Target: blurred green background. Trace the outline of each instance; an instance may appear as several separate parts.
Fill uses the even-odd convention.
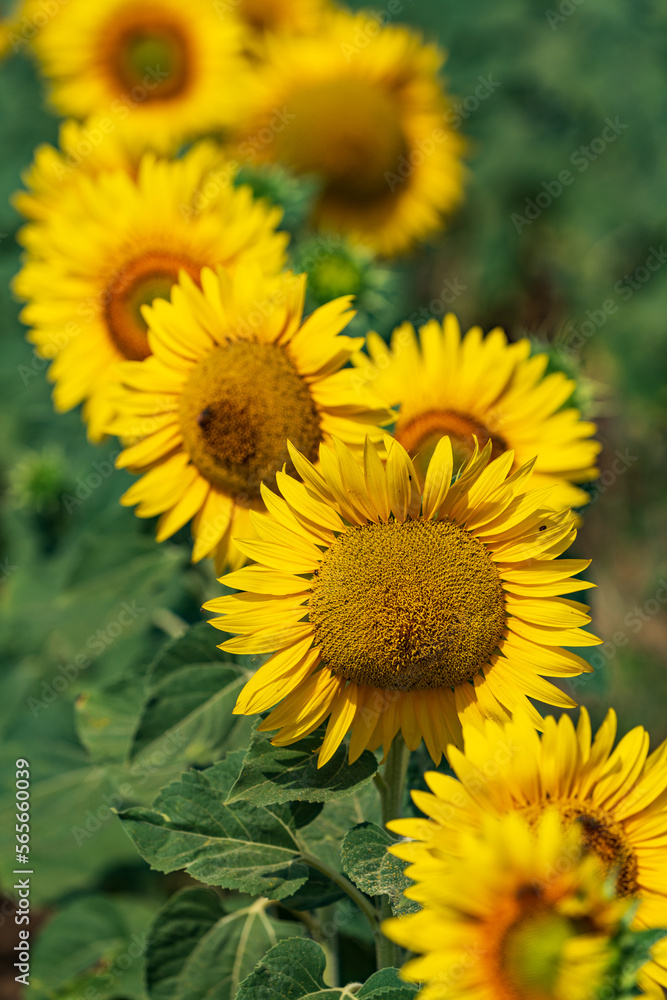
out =
[[[666,737],[667,576],[664,501],[667,485],[665,438],[667,351],[667,71],[665,56],[667,8],[661,0],[475,0],[405,0],[397,19],[419,26],[448,50],[446,77],[462,133],[467,137],[469,174],[465,204],[441,240],[394,267],[395,307],[379,319],[383,330],[423,306],[431,316],[454,310],[464,325],[504,326],[512,338],[527,334],[552,343],[555,364],[581,369],[586,381],[581,397],[600,423],[602,481],[595,487],[574,554],[591,558],[593,628],[606,642],[591,654],[597,673],[571,685],[573,696],[590,707],[596,723],[613,704],[623,729],[643,723],[655,742]],[[215,585],[210,569],[188,567],[186,538],[157,547],[151,528],[117,503],[130,478],[109,470],[117,447],[111,441],[98,449],[87,444],[78,413],[54,415],[43,365],[26,342],[8,284],[20,265],[14,236],[20,221],[7,201],[38,142],[56,140],[57,128],[30,60],[22,55],[0,62],[0,262],[1,410],[0,631],[4,667],[0,676],[0,733],[4,748],[2,814],[7,815],[16,756],[29,757],[34,777],[35,866],[41,873],[34,903],[47,907],[74,898],[78,890],[131,884],[145,895],[138,910],[164,897],[109,812],[91,838],[76,834],[128,773],[125,750],[143,694],[143,675],[161,643],[201,617],[199,605]],[[172,753],[134,777],[142,802],[188,762],[215,759],[223,734],[208,730],[202,746]],[[3,824],[0,839],[2,885],[11,885],[10,824]],[[128,935],[141,914],[117,915],[108,935]],[[126,604],[132,609],[130,625],[117,625]]]

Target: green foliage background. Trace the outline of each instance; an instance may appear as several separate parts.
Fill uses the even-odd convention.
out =
[[[658,0],[504,0],[405,0],[398,18],[420,26],[450,51],[446,71],[450,90],[465,112],[461,127],[468,140],[469,177],[466,203],[441,241],[396,266],[392,281],[401,291],[382,331],[420,306],[440,315],[450,299],[463,324],[503,325],[513,337],[527,333],[558,344],[573,344],[591,313],[594,330],[577,353],[587,377],[604,445],[600,466],[607,474],[586,515],[576,554],[592,557],[594,630],[605,638],[595,675],[576,683],[574,694],[599,719],[614,704],[623,728],[644,723],[655,741],[667,736],[664,669],[667,628],[659,596],[666,577],[663,499],[667,488],[665,441],[665,374],[667,370],[667,261],[645,281],[632,276],[667,239],[667,84],[664,54],[667,8]],[[145,931],[150,916],[187,878],[150,873],[110,808],[147,809],[157,792],[192,764],[201,769],[248,742],[249,724],[229,716],[244,669],[216,655],[214,633],[204,625],[179,640],[187,624],[201,621],[200,604],[217,590],[210,568],[187,565],[187,535],[157,547],[151,528],[117,503],[130,477],[111,470],[114,442],[96,449],[87,443],[79,414],[53,415],[44,368],[25,341],[8,284],[20,265],[14,235],[20,221],[7,201],[38,142],[56,140],[57,120],[45,109],[42,88],[27,58],[0,63],[0,263],[1,409],[0,634],[4,661],[0,678],[0,736],[3,745],[0,814],[9,817],[16,756],[29,758],[33,776],[34,906],[56,908],[60,921],[47,925],[30,999],[70,997],[72,983],[91,982],[103,997],[143,997],[139,961],[124,971],[114,964]],[[194,942],[207,953],[236,955],[245,920],[255,921],[264,945],[229,976],[247,975],[267,946],[299,932],[299,924],[252,910],[252,898],[224,904],[202,889],[198,898],[177,896],[169,905],[195,907]],[[534,221],[517,228],[512,219],[565,169],[575,178]],[[343,926],[351,978],[369,974],[367,936],[351,916]],[[619,124],[619,136],[581,170],[581,149],[601,135],[608,118]],[[0,828],[0,873],[3,887],[11,886],[13,823]],[[325,877],[312,886],[292,871],[290,892],[314,892],[336,908],[337,891]],[[157,977],[150,997],[172,998],[187,959],[175,957],[171,978]],[[316,836],[339,846],[343,833],[330,802]],[[366,986],[368,996],[411,996],[388,981]],[[65,957],[66,936],[82,941],[77,955]],[[627,457],[623,473],[612,471],[616,451]],[[485,80],[489,95],[475,105],[475,92]],[[34,481],[35,452],[41,456],[39,482]],[[360,805],[359,821],[378,819]],[[301,808],[319,809],[317,797]],[[210,995],[227,997],[229,985]]]

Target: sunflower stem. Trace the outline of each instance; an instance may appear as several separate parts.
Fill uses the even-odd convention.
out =
[[[382,821],[384,825],[400,816],[403,802],[404,790],[410,753],[400,731],[393,740],[384,765],[383,784],[378,783],[382,802]]]
[[[301,853],[301,859],[305,864],[322,873],[343,890],[348,897],[356,904],[368,921],[375,936],[379,933],[378,914],[370,899],[355,887],[353,883],[342,874],[316,857]]]
[[[382,821],[384,825],[401,815],[410,752],[400,732],[394,739],[387,755],[383,776],[377,775],[379,779],[376,784],[380,792],[382,808]],[[378,970],[389,967],[396,967],[399,963],[399,955],[398,946],[388,940],[379,929],[376,938],[376,956]],[[381,898],[381,921],[393,916],[387,895]]]

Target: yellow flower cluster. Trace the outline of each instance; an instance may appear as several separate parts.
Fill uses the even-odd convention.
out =
[[[318,764],[326,764],[349,734],[350,763],[367,750],[425,747],[437,767],[444,755],[457,777],[427,773],[430,790],[413,796],[427,818],[390,818],[420,912],[386,922],[387,936],[420,956],[407,963],[404,976],[423,985],[423,1000],[586,1000],[603,982],[611,961],[610,942],[636,899],[635,927],[654,928],[667,924],[667,873],[659,858],[667,839],[667,748],[648,755],[648,734],[635,729],[611,752],[616,726],[611,712],[593,743],[585,709],[575,730],[568,717],[544,719],[531,700],[563,708],[576,707],[561,682],[592,668],[572,648],[596,645],[586,604],[568,598],[594,585],[579,578],[589,561],[563,557],[576,535],[584,484],[597,476],[595,429],[570,402],[575,386],[524,338],[511,343],[501,329],[461,331],[455,317],[398,326],[389,341],[344,333],[354,314],[352,296],[337,297],[306,314],[306,276],[286,270],[289,236],[281,226],[282,212],[242,183],[244,169],[276,164],[318,184],[308,225],[390,258],[436,235],[462,198],[464,142],[452,127],[440,73],[444,55],[414,31],[317,0],[67,0],[26,0],[2,30],[5,49],[30,47],[48,83],[51,104],[64,117],[58,147],[39,147],[14,204],[28,221],[20,234],[26,260],[15,282],[30,340],[50,365],[57,411],[82,405],[91,441],[116,433],[124,447],[117,464],[140,476],[120,500],[143,518],[158,517],[158,542],[191,524],[193,562],[212,556],[230,592],[207,603],[228,652],[269,656],[243,688],[235,712],[265,715],[260,725],[282,747],[324,727]],[[667,985],[667,954],[658,947],[641,974],[648,993]]]

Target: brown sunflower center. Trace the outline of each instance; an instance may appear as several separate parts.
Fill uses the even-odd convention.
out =
[[[254,506],[261,497],[260,483],[275,487],[275,476],[285,463],[292,470],[286,443],[288,439],[311,460],[316,460],[321,436],[319,416],[307,385],[284,350],[276,345],[242,341],[217,347],[197,364],[183,390],[180,407],[180,421],[185,444],[193,462],[206,479],[245,506]]]
[[[158,251],[144,254],[132,261],[115,274],[107,289],[104,297],[107,326],[112,339],[122,355],[129,360],[142,360],[150,355],[147,336],[147,325],[141,313],[141,306],[150,304],[157,298],[169,299],[172,287],[178,280],[180,270],[184,269],[195,281],[199,280],[200,268],[188,260],[169,253]]]
[[[636,854],[628,842],[624,828],[606,810],[594,808],[591,803],[571,800],[560,803],[556,803],[566,824],[578,823],[581,827],[583,839],[586,849],[597,856],[609,872],[616,871],[616,890],[619,896],[628,897],[636,895],[640,890],[638,882],[638,863]],[[541,805],[525,809],[525,813],[531,822],[537,821],[542,811]]]
[[[142,92],[141,100],[149,102],[168,100],[182,93],[188,85],[191,63],[188,40],[179,25],[165,22],[159,13],[152,15],[137,5],[137,19],[112,27],[105,42],[110,74],[119,89],[130,94],[138,87]]]
[[[474,437],[478,440],[481,449],[491,440],[492,444],[492,458],[496,458],[507,450],[507,444],[500,436],[492,434],[484,425],[467,415],[451,410],[429,410],[405,421],[398,420],[394,435],[410,454],[420,475],[425,476],[431,458],[438,442],[443,436],[449,435],[452,445],[455,471],[470,458],[474,450]]]
[[[290,97],[286,105],[287,125],[276,137],[279,159],[299,173],[311,173],[323,177],[327,195],[361,202],[389,195],[390,191],[385,174],[398,171],[401,157],[407,153],[407,145],[395,101],[378,87],[361,80],[342,78],[305,87]]]
[[[309,605],[309,615],[324,664],[334,673],[355,682],[385,689],[406,690],[455,686],[470,680],[489,659],[502,637],[505,624],[503,592],[497,571],[483,543],[452,521],[417,520],[359,525],[338,536],[323,558]]]

